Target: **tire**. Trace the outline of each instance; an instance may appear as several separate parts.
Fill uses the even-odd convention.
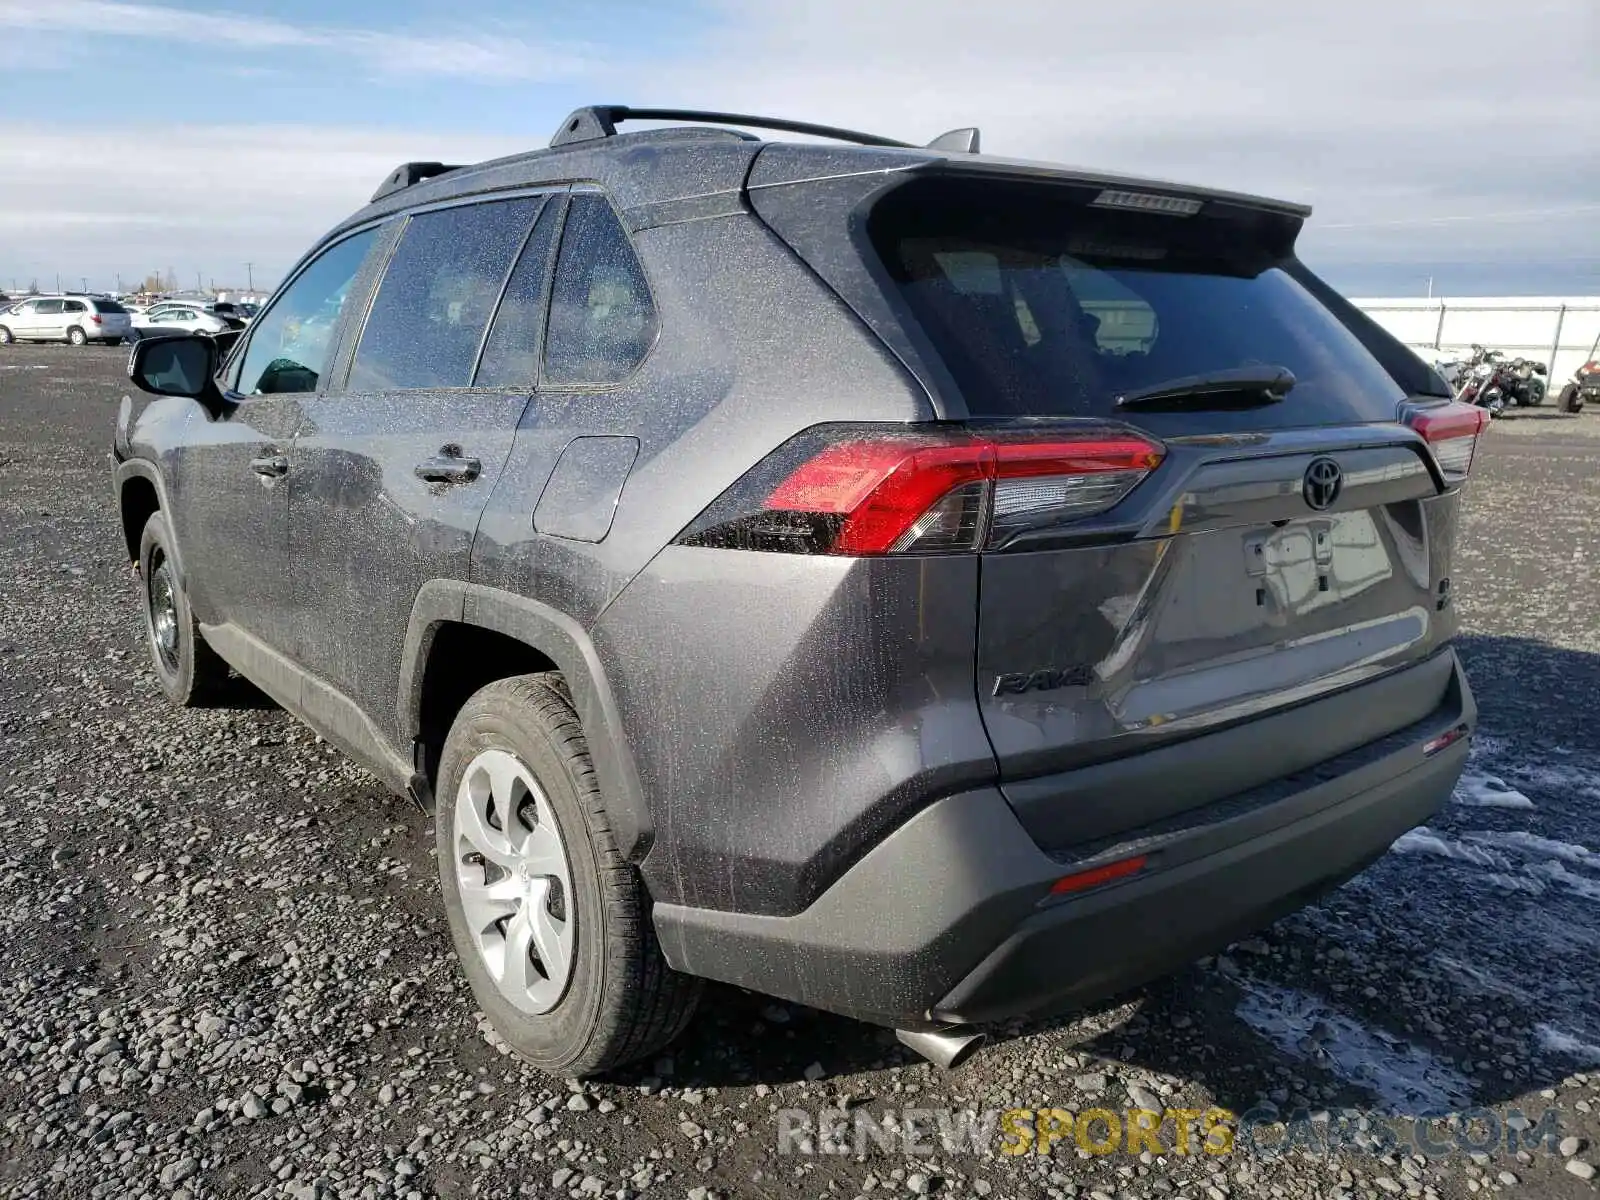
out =
[[[1568,383],[1563,389],[1559,396],[1559,408],[1563,411],[1569,413],[1580,413],[1584,406],[1584,398],[1581,390],[1576,383]]]
[[[16,340],[12,332],[8,327],[0,326],[0,345],[8,345],[13,344]]]
[[[193,617],[187,596],[178,580],[171,553],[171,535],[162,513],[157,512],[148,519],[141,536],[139,561],[141,600],[153,671],[166,697],[179,707],[202,707],[217,703],[228,689],[229,669],[224,661],[206,644]]]
[[[1529,380],[1527,394],[1527,405],[1537,407],[1544,403],[1547,393],[1547,385],[1542,379],[1535,377]]]
[[[469,698],[452,726],[441,757],[434,823],[442,890],[454,947],[477,1002],[500,1037],[522,1058],[553,1075],[583,1077],[647,1056],[672,1041],[691,1019],[702,989],[701,981],[669,969],[656,940],[643,880],[616,848],[582,730],[565,683],[552,673],[501,679]],[[533,935],[523,913],[538,913],[545,936]],[[512,952],[520,934],[539,956]],[[542,846],[518,859],[513,846]],[[486,901],[488,883],[502,889],[497,899]],[[500,825],[488,818],[488,796]],[[554,949],[545,968],[542,946]]]
[[[81,327],[73,326],[68,329],[67,336],[69,343],[76,347],[81,347],[87,344],[88,340],[87,336]]]

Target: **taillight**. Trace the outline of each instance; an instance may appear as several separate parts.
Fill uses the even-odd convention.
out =
[[[677,540],[683,544],[813,554],[854,555],[971,552],[1025,529],[1073,521],[1101,513],[1118,503],[1163,460],[1161,446],[1122,427],[1094,425],[1084,430],[990,433],[950,430],[910,431],[860,427],[821,427],[798,436],[761,463],[709,507]]]
[[[98,314],[91,314],[88,319],[93,323],[97,325],[103,324],[102,317]]]
[[[1447,483],[1458,484],[1466,479],[1472,463],[1477,441],[1490,416],[1487,409],[1453,401],[1444,404],[1410,410],[1407,423],[1427,441]]]

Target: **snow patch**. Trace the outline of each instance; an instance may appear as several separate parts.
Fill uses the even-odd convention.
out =
[[[1600,1064],[1600,1046],[1585,1041],[1574,1035],[1548,1024],[1540,1023],[1535,1026],[1535,1033],[1540,1047],[1547,1052],[1574,1056],[1588,1063]]]
[[[1461,777],[1452,796],[1454,802],[1466,807],[1517,809],[1534,809],[1534,804],[1527,796],[1513,788],[1500,777],[1477,771],[1466,771]]]
[[[1463,834],[1465,840],[1488,845],[1500,845],[1523,850],[1574,865],[1600,869],[1600,854],[1580,845],[1550,839],[1524,831],[1477,831]]]
[[[1471,1103],[1471,1084],[1464,1076],[1426,1049],[1377,1030],[1303,992],[1255,980],[1243,980],[1244,994],[1235,1013],[1245,1024],[1284,1053],[1317,1064],[1350,1083],[1363,1087],[1394,1110],[1421,1112],[1457,1111]]]
[[[1400,854],[1421,854],[1457,860],[1503,872],[1513,870],[1513,865],[1506,857],[1491,850],[1448,838],[1423,825],[1405,833],[1391,845],[1391,851]]]
[[[1588,770],[1564,764],[1517,764],[1506,768],[1520,783],[1552,792],[1574,792],[1584,798],[1600,800],[1600,771]]]
[[[1530,871],[1535,875],[1560,885],[1577,895],[1587,900],[1600,901],[1600,881],[1571,872],[1560,861],[1549,861],[1531,866]]]

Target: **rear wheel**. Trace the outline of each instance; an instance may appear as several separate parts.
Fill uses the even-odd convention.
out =
[[[646,891],[635,867],[623,859],[612,836],[582,731],[565,686],[555,675],[537,674],[502,680],[480,690],[464,705],[447,738],[439,768],[436,838],[442,888],[454,946],[477,1001],[500,1037],[518,1054],[549,1073],[586,1076],[647,1055],[673,1039],[689,1021],[700,994],[701,982],[670,970],[655,939]]]
[[[181,584],[171,550],[171,536],[159,511],[147,521],[140,542],[140,580],[147,637],[151,652],[153,669],[165,695],[175,704],[188,708],[211,704],[225,692],[230,670],[202,638]]]
[[[73,326],[68,331],[68,340],[73,346],[82,347],[87,343],[88,339],[82,328],[77,326]]]
[[[1542,379],[1536,377],[1529,380],[1527,392],[1527,405],[1532,406],[1541,406],[1546,399],[1547,385]]]

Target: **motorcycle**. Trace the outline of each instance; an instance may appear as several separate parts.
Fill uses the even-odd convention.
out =
[[[1498,416],[1505,408],[1511,378],[1501,352],[1474,345],[1472,354],[1463,366],[1457,378],[1456,400],[1488,409],[1491,417]]]
[[[1545,378],[1547,368],[1544,363],[1519,357],[1506,365],[1506,394],[1520,407],[1539,406],[1545,401],[1547,389]]]
[[[1592,359],[1577,369],[1571,381],[1564,386],[1559,396],[1559,408],[1568,413],[1580,413],[1587,402],[1600,404],[1600,359]]]

